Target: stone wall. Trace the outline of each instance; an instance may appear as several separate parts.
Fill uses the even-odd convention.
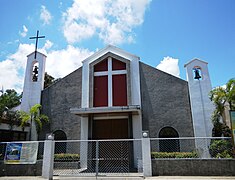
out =
[[[80,68],[63,78],[59,80],[44,90],[42,92],[41,104],[43,105],[42,109],[42,113],[46,114],[49,117],[50,121],[49,125],[44,127],[43,131],[40,135],[39,139],[45,139],[46,132],[47,133],[53,132],[57,130],[62,130],[66,133],[67,139],[80,139],[80,117],[70,113],[70,108],[81,107],[81,103],[82,81],[82,68]]]
[[[145,64],[141,62],[140,65],[141,96],[142,110],[142,116],[143,130],[149,130],[150,134],[150,137],[158,137],[160,130],[164,127],[169,126],[174,128],[178,133],[180,137],[190,137],[194,135],[191,114],[190,102],[189,98],[188,83],[181,79],[171,75],[152,67]]]
[[[37,161],[37,163],[35,164],[4,164],[3,161],[0,161],[0,177],[3,176],[41,176],[42,174],[42,161]]]
[[[179,160],[173,159],[162,159],[160,160],[152,160],[152,172],[153,176],[235,176],[235,159],[177,159]]]

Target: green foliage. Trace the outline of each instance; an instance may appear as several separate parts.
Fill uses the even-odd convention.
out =
[[[47,123],[49,122],[49,118],[45,115],[44,114],[40,114],[41,105],[39,104],[34,104],[36,105],[32,106],[29,113],[22,111],[20,111],[21,123],[21,127],[25,127],[25,126],[30,120],[30,124],[33,120],[35,122],[36,126],[37,133],[39,133],[40,132],[42,128],[42,124],[43,122]]]
[[[226,86],[225,88],[221,87],[214,88],[210,93],[209,96],[211,100],[212,101],[213,101],[216,107],[216,111],[222,116],[222,114],[224,110],[224,106],[225,102],[228,102],[230,106],[230,110],[234,110],[235,108],[235,78],[232,78],[234,79],[230,79],[226,84]]]
[[[1,117],[7,106],[8,109],[12,109],[14,107],[18,106],[20,103],[20,101],[22,97],[22,95],[18,95],[16,91],[13,89],[8,89],[7,91],[0,96],[0,117]]]
[[[231,140],[212,140],[211,143],[210,148],[209,148],[211,156],[215,158],[232,158],[234,156],[232,150],[233,149],[232,146]]]
[[[50,75],[46,72],[45,71],[44,84],[44,89],[48,87],[49,86],[54,83],[55,78]]]
[[[20,127],[21,125],[21,127],[25,127],[30,119],[30,114],[23,111],[18,112],[20,113],[21,123]]]
[[[212,133],[213,137],[221,137],[223,135],[225,137],[231,137],[231,133],[232,133],[230,128],[226,125],[225,124],[220,122],[220,115],[215,112],[214,112],[211,119],[214,127],[213,128]]]
[[[151,152],[151,157],[152,159],[163,158],[197,158],[199,157],[197,153],[195,152]]]
[[[59,162],[63,161],[67,161],[65,162],[70,161],[68,162],[75,161],[79,161],[80,159],[80,155],[78,154],[66,154],[62,153],[60,154],[55,154],[54,157],[54,161],[61,161]]]
[[[20,126],[21,119],[20,118],[20,112],[18,111],[10,111],[10,110],[6,112],[6,119],[8,124],[10,128],[10,130],[12,130],[14,125],[19,126]]]
[[[230,137],[231,135],[231,131],[228,126],[224,123],[226,120],[227,119],[223,119],[223,123],[220,122],[221,117],[224,118],[225,105],[226,101],[228,104],[229,102],[230,110],[235,110],[235,78],[231,79],[226,83],[226,87],[217,87],[210,91],[209,97],[212,102],[213,100],[213,102],[215,106],[215,110],[211,118],[214,126],[213,131],[213,136],[215,137],[219,137],[223,135],[226,137]]]

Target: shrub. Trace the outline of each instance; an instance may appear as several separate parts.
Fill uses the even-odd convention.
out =
[[[195,152],[153,152],[151,153],[151,157],[152,159],[163,158],[197,158],[199,157],[197,153]]]
[[[210,153],[212,157],[219,158],[232,158],[234,156],[232,150],[232,144],[230,140],[212,140],[210,146]]]
[[[59,154],[55,154],[54,157],[54,161],[67,161],[65,162],[70,161],[68,162],[75,161],[79,161],[80,159],[80,155],[78,154],[66,154],[63,153]]]

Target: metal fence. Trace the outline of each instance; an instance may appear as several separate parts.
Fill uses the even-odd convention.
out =
[[[151,138],[151,155],[152,159],[165,158],[201,158],[205,159],[218,158],[234,158],[235,156],[231,138],[221,137],[197,137],[199,138],[191,137],[187,137],[185,138]]]
[[[152,159],[173,158],[177,159],[180,158],[196,158],[200,159],[205,158],[209,159],[216,158],[235,158],[234,149],[232,145],[232,138],[218,137],[202,138],[189,137],[185,138],[181,138],[150,138],[150,146],[149,146],[149,139],[146,138],[148,145],[145,147],[142,147],[144,141],[140,139],[123,139],[119,140],[115,139],[107,140],[89,140],[85,141],[79,140],[55,141],[51,140],[50,144],[54,147],[54,155],[46,158],[44,154],[44,146],[48,144],[43,141],[33,141],[0,143],[0,164],[3,164],[8,144],[22,144],[22,150],[25,146],[30,151],[30,147],[36,144],[33,149],[37,149],[37,158],[36,162],[43,161],[44,159],[46,163],[48,158],[54,159],[54,167],[53,174],[61,176],[118,176],[144,176],[143,168],[147,164],[143,164],[143,157],[146,162],[146,153],[142,154],[142,150],[150,153],[150,150],[146,151],[147,147],[151,148],[151,155]],[[148,163],[151,163],[151,158]],[[25,152],[26,154],[31,152]]]
[[[68,175],[88,176],[111,175],[113,176],[118,175],[131,175],[138,176],[142,175],[143,171],[142,164],[142,151],[141,140],[118,140],[114,139],[112,140],[92,140],[84,141],[78,140],[56,141],[55,142],[54,167],[53,175]]]

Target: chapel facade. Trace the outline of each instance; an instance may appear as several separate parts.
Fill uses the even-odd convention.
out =
[[[34,123],[32,126],[32,133],[30,138],[28,126],[24,132],[26,139],[38,140],[44,140],[49,132],[55,134],[55,140],[66,140],[129,139],[138,139],[142,138],[142,132],[148,132],[148,136],[152,138],[185,137],[211,137],[212,127],[210,118],[214,108],[208,97],[211,86],[207,63],[198,59],[194,59],[185,65],[187,78],[187,81],[181,79],[150,66],[146,64],[137,56],[111,45],[109,45],[82,61],[82,66],[61,79],[57,81],[45,89],[43,88],[46,62],[46,56],[39,52],[32,52],[28,57],[24,85],[22,102],[20,108],[24,111],[28,111],[35,104],[42,104],[42,113],[47,115],[50,119],[50,123],[45,125],[42,132],[37,137]],[[1,131],[6,132],[4,124],[1,124]],[[21,132],[17,129],[11,131]],[[180,148],[174,150],[180,151]]]
[[[187,81],[181,79],[159,70],[142,62],[138,56],[129,53],[114,46],[109,45],[105,48],[95,53],[83,61],[83,65],[73,72],[45,89],[41,93],[41,103],[43,107],[42,112],[50,117],[50,121],[49,127],[44,128],[44,132],[40,136],[41,139],[45,139],[45,134],[54,132],[56,139],[80,139],[85,140],[108,139],[137,139],[142,138],[142,132],[147,131],[150,137],[164,138],[171,137],[210,137],[212,126],[210,121],[210,117],[213,107],[207,95],[211,89],[210,80],[206,62],[196,59],[185,65],[187,72]],[[195,79],[195,68],[200,71],[200,79]]]

